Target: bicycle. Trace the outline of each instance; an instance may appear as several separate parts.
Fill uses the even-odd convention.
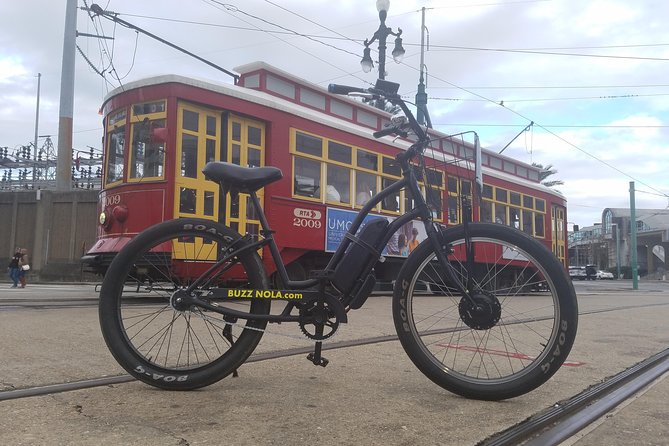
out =
[[[209,162],[203,171],[207,178],[220,184],[223,193],[247,193],[262,226],[258,236],[243,235],[215,221],[185,218],[162,222],[141,232],[116,255],[101,285],[99,315],[104,339],[115,359],[135,378],[162,389],[189,390],[209,385],[235,373],[260,342],[268,323],[296,323],[306,337],[316,344],[308,358],[314,365],[327,366],[321,347],[348,319],[348,312],[362,307],[375,286],[374,267],[393,234],[406,223],[420,219],[428,236],[406,259],[395,282],[392,300],[393,321],[403,349],[421,372],[443,388],[467,398],[497,400],[519,396],[545,383],[565,361],[575,339],[578,313],[575,292],[563,265],[542,244],[519,230],[500,224],[471,222],[472,205],[463,197],[463,223],[449,228],[434,222],[431,209],[418,184],[415,161],[425,171],[425,153],[431,140],[397,92],[398,84],[378,80],[375,87],[365,89],[331,84],[328,91],[335,94],[360,94],[389,101],[401,109],[405,118],[393,121],[389,127],[373,133],[375,137],[415,134],[416,142],[396,157],[403,177],[379,192],[363,206],[327,266],[303,281],[290,279],[256,192],[263,187],[283,177],[276,167],[247,168],[223,162]],[[415,197],[415,206],[391,222],[384,218],[374,219],[363,225],[363,221],[376,205],[405,188]],[[267,246],[282,286],[272,288],[259,253]],[[280,312],[271,313],[271,303],[285,301]]]

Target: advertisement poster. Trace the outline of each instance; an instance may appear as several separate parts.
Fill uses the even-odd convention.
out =
[[[411,251],[417,247],[420,242],[426,238],[425,230],[422,223],[418,221],[412,221],[402,226],[391,238],[386,247],[383,251],[383,255],[406,257]],[[350,228],[353,221],[358,213],[354,211],[335,208],[327,208],[326,217],[327,225],[326,225],[325,248],[325,252],[334,252],[344,238],[345,234]],[[384,218],[391,222],[395,218],[378,215],[370,214],[365,219],[361,228],[367,223],[375,219]]]

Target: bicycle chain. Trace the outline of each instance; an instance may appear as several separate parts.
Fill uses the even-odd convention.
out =
[[[280,333],[275,331],[253,327],[234,322],[227,321],[223,319],[219,319],[212,317],[200,312],[197,316],[218,324],[223,323],[226,325],[235,326],[241,328],[260,332],[268,334],[286,337],[292,339],[304,341],[315,342],[315,341],[302,332],[299,326],[300,335],[293,335],[285,333]],[[320,342],[328,342],[334,338],[339,331],[339,328],[330,336]],[[191,313],[195,315],[197,313]]]

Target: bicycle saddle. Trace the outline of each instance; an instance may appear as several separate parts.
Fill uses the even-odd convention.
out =
[[[215,162],[208,162],[202,171],[206,178],[220,184],[224,187],[233,188],[243,192],[249,192],[256,191],[264,186],[280,179],[283,177],[281,170],[275,167],[265,167],[249,168],[226,162]]]

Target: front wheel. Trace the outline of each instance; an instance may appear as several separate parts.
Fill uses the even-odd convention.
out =
[[[520,231],[501,225],[486,223],[471,223],[469,227],[474,263],[472,267],[466,263],[464,231],[462,225],[443,231],[444,240],[453,250],[448,256],[454,275],[464,284],[474,283],[471,298],[463,297],[453,286],[429,242],[424,242],[410,255],[400,272],[395,287],[393,301],[393,315],[398,336],[407,354],[419,369],[434,382],[452,392],[468,398],[487,400],[499,400],[515,397],[531,391],[547,381],[565,361],[575,339],[578,314],[575,292],[563,265],[543,245]]]
[[[156,387],[175,390],[187,390],[209,385],[234,372],[248,357],[260,341],[266,322],[227,318],[220,314],[198,307],[180,308],[174,301],[201,275],[215,264],[233,244],[235,249],[244,246],[240,235],[231,229],[215,222],[197,219],[177,219],[158,224],[144,231],[133,239],[117,254],[106,273],[100,292],[99,315],[101,327],[106,344],[117,361],[134,377]],[[220,286],[248,289],[269,289],[269,283],[261,261],[256,251],[250,250],[218,266],[218,273],[212,280],[204,281],[191,291],[213,305],[224,306],[253,314],[264,315],[270,312],[270,301],[232,302],[207,298],[207,290]]]

